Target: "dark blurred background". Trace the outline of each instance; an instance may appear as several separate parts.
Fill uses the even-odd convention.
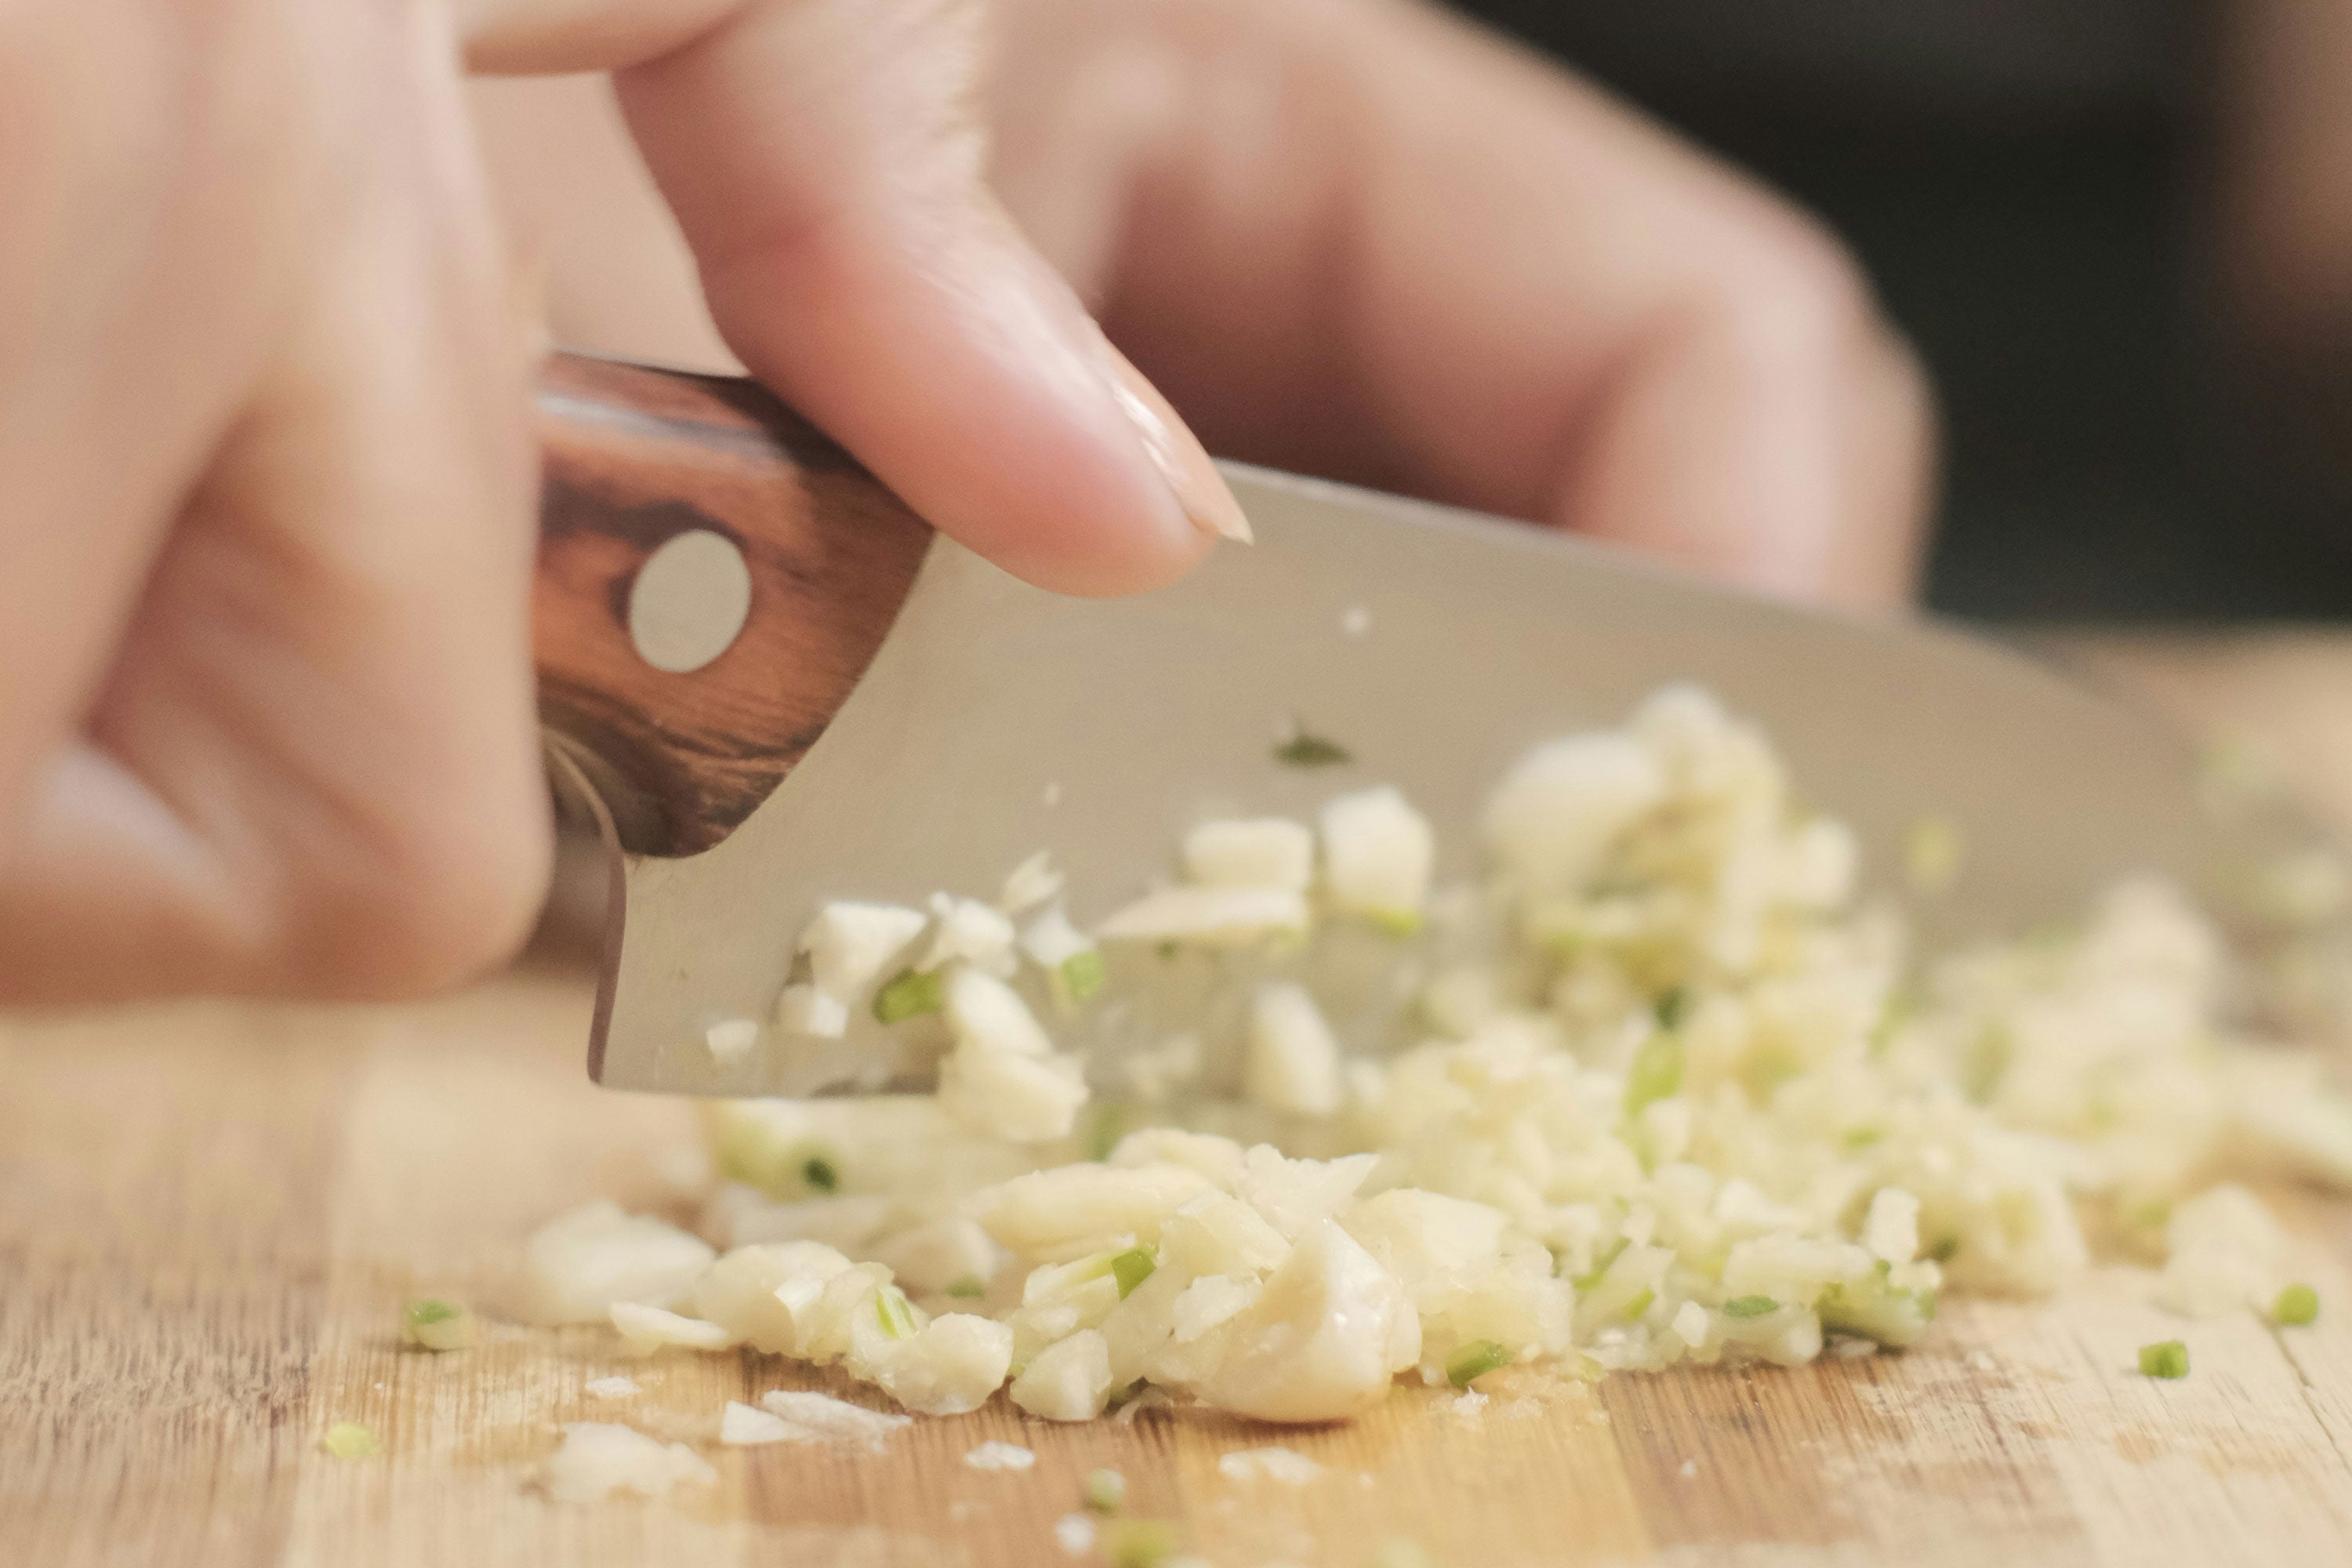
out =
[[[2230,252],[2246,235],[2233,164],[2262,156],[2275,99],[2263,71],[2297,73],[2313,29],[2174,0],[1473,0],[1464,7],[1557,56],[1808,205],[1847,238],[1930,368],[1942,398],[1948,472],[1928,597],[1949,612],[2004,618],[2308,618],[2352,615],[2352,441],[2338,441],[2341,370],[2326,300],[2251,310]],[[2336,5],[2339,0],[2257,0],[2272,13]],[[2352,58],[2320,74],[2352,93]],[[2315,174],[2352,190],[2352,165]]]

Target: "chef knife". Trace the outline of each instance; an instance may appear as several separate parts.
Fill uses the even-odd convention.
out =
[[[1966,847],[1957,885],[1919,911],[1933,936],[1959,938],[2077,912],[2113,878],[2148,869],[2210,885],[2225,847],[2176,734],[2006,648],[1917,618],[1853,619],[1748,597],[1550,531],[1234,464],[1224,468],[1257,542],[1223,546],[1180,585],[1129,600],[1066,599],[1024,584],[929,529],[835,446],[751,383],[557,354],[539,399],[545,479],[535,613],[541,711],[560,794],[595,827],[608,859],[608,908],[589,1070],[604,1085],[706,1095],[803,1094],[919,1078],[925,1062],[866,1016],[837,1041],[782,1031],[774,1019],[803,924],[835,897],[921,904],[937,889],[992,898],[1013,866],[1043,848],[1066,871],[1069,911],[1084,926],[1162,879],[1181,831],[1209,814],[1310,815],[1339,791],[1392,782],[1440,825],[1440,874],[1474,869],[1477,806],[1502,770],[1537,742],[1620,721],[1662,683],[1696,681],[1772,733],[1811,802],[1852,822],[1880,879],[1922,821],[1948,823]],[[754,1020],[756,1047],[724,1060],[706,1042],[713,1024]]]

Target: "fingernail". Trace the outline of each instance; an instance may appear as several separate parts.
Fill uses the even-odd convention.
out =
[[[1101,344],[1110,373],[1110,386],[1118,405],[1139,434],[1143,447],[1190,521],[1206,533],[1242,542],[1251,542],[1254,537],[1245,515],[1201,444],[1159,391],[1105,338]]]

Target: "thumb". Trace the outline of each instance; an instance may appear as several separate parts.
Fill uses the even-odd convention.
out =
[[[1032,583],[1065,592],[1103,595],[1146,590],[1181,576],[1219,534],[1246,538],[1246,522],[1197,441],[1160,395],[1108,342],[1064,280],[1020,236],[984,186],[984,140],[969,110],[983,56],[979,7],[958,0],[748,0],[682,40],[629,19],[652,0],[577,0],[580,16],[549,20],[570,7],[541,0],[475,47],[492,66],[614,66],[622,105],[654,174],[697,256],[712,314],[733,352],[764,382],[832,435],[939,528]]]

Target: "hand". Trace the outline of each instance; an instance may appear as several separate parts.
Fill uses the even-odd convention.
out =
[[[1178,575],[1236,515],[1197,446],[1006,221],[982,184],[978,141],[961,112],[974,70],[966,9],[940,0],[468,0],[453,12],[433,4],[27,0],[0,20],[0,994],[68,998],[185,989],[380,994],[446,984],[501,956],[524,933],[543,887],[549,837],[532,709],[527,615],[535,465],[526,421],[538,303],[514,281],[462,109],[462,59],[501,68],[616,68],[633,123],[699,257],[711,305],[736,352],[947,531],[1051,587],[1123,592]]]
[[[1010,209],[1215,451],[1559,524],[1766,592],[1860,607],[1888,606],[1910,590],[1930,495],[1931,424],[1924,380],[1843,247],[1794,210],[1585,84],[1430,6],[1372,0],[1000,0],[1006,29],[994,92],[995,181]]]
[[[992,179],[1022,226],[1219,451],[1557,523],[1766,592],[1871,609],[1908,592],[1930,499],[1932,429],[1925,382],[1850,258],[1819,226],[1589,87],[1433,8],[1390,0],[998,0]],[[656,205],[592,81],[482,84],[478,97],[505,207],[553,253],[556,320],[568,342],[692,363],[724,363]]]

